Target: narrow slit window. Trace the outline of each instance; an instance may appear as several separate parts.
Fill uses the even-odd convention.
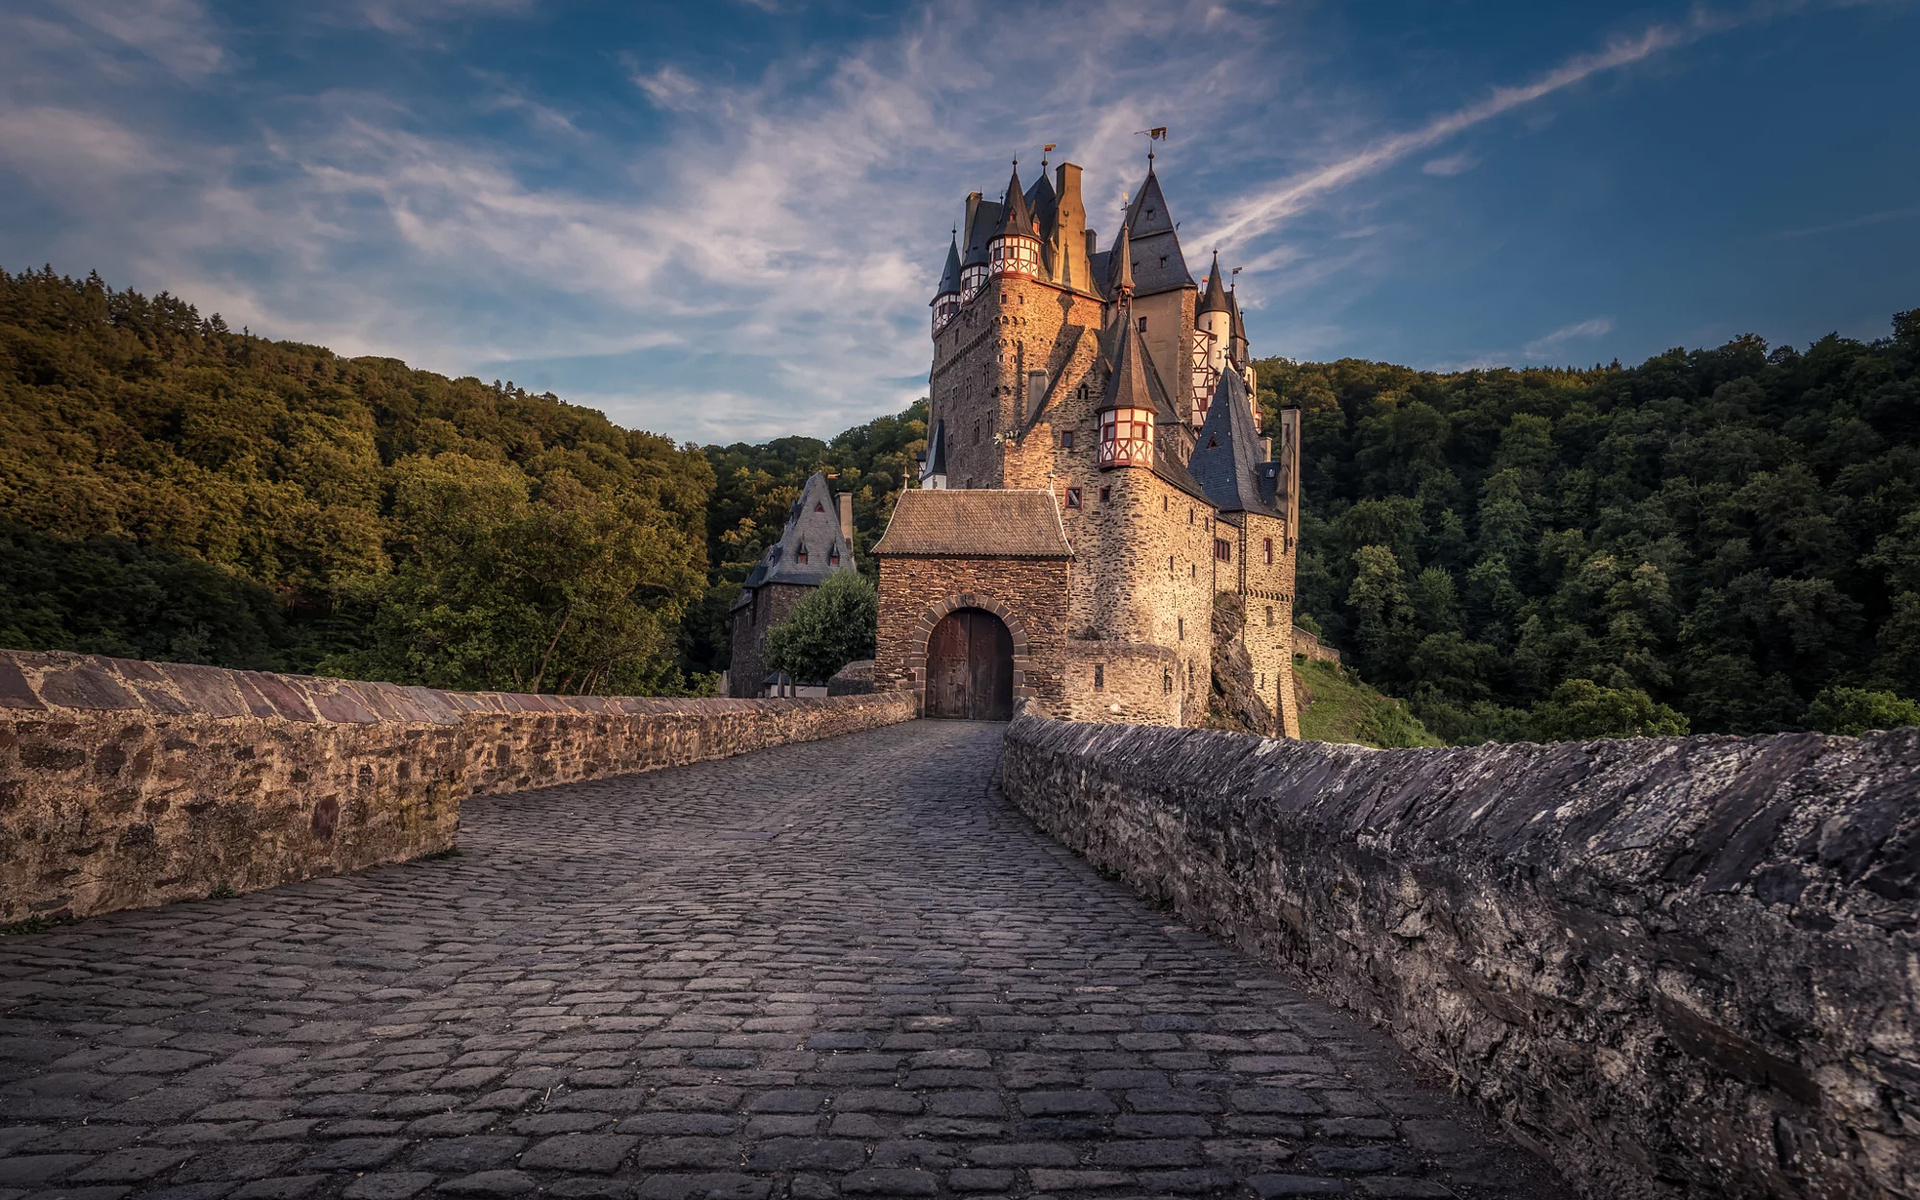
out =
[[[1095,690],[1104,690],[1104,664],[1095,664],[1093,678],[1093,686]]]

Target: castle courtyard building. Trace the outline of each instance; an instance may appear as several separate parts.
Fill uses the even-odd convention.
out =
[[[851,493],[831,494],[826,476],[818,471],[807,480],[798,499],[792,504],[780,539],[770,546],[748,575],[730,610],[731,657],[727,677],[726,695],[739,698],[760,697],[788,684],[765,664],[766,633],[785,620],[806,596],[836,571],[855,571]]]
[[[1227,594],[1246,606],[1241,641],[1275,734],[1298,736],[1292,681],[1291,618],[1298,526],[1298,413],[1281,413],[1277,440],[1261,430],[1245,324],[1215,260],[1203,294],[1190,273],[1152,164],[1109,247],[1101,251],[1081,201],[1081,168],[1065,162],[1026,189],[1015,171],[999,203],[972,193],[932,303],[929,447],[918,488],[905,493],[878,545],[881,614],[875,686],[914,691],[928,715],[1003,715],[1000,703],[976,700],[1005,677],[1009,696],[1070,719],[1192,726],[1206,719],[1216,649],[1212,632],[1216,596]]]

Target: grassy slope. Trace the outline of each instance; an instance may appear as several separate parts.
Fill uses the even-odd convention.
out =
[[[1303,739],[1381,747],[1438,746],[1445,744],[1429,732],[1401,701],[1385,696],[1330,662],[1296,662],[1294,668],[1297,681],[1314,700],[1309,706],[1303,703],[1300,718]]]

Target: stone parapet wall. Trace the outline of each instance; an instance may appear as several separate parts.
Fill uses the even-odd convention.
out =
[[[432,854],[452,846],[463,798],[648,770],[861,730],[913,717],[911,697],[882,695],[812,700],[647,699],[470,693],[85,656],[0,651],[0,924],[36,917],[77,917],[228,892],[235,893]]]
[[[1386,751],[1195,730],[1073,724],[1019,715],[1006,739],[1002,773],[1005,794],[1068,846],[1243,948],[1299,970],[1317,991],[1375,1020],[1598,1198],[1783,1197],[1870,1200],[1920,1196],[1920,943],[1920,729],[1847,738],[1812,735],[1693,738]]]

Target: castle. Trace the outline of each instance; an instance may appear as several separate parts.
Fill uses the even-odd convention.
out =
[[[1215,259],[1202,291],[1191,275],[1150,157],[1148,171],[1107,251],[1100,251],[1081,198],[1081,167],[1065,162],[1024,189],[1016,167],[1000,203],[970,194],[932,303],[929,444],[918,487],[904,492],[879,544],[880,622],[874,685],[915,692],[926,716],[1002,718],[1023,698],[1056,717],[1192,726],[1204,720],[1213,676],[1215,595],[1229,592],[1245,604],[1240,638],[1275,735],[1299,736],[1292,680],[1292,608],[1298,527],[1299,413],[1283,411],[1273,436],[1261,431],[1251,357],[1237,301]]]

